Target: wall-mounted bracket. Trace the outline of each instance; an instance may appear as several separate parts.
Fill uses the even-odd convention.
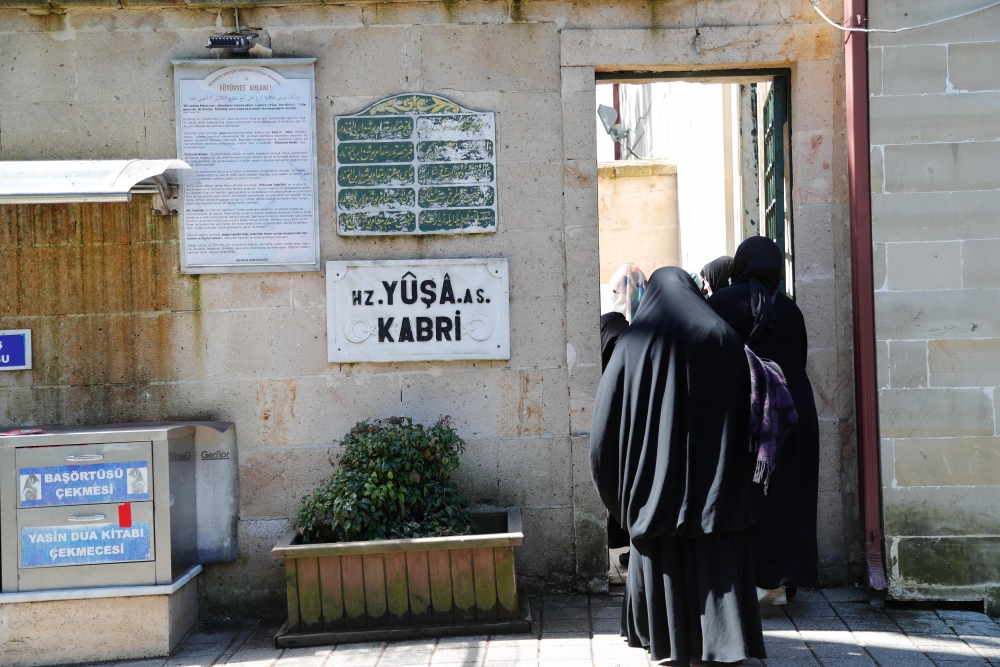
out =
[[[152,178],[156,184],[161,206],[159,209],[152,209],[152,215],[169,216],[177,215],[179,203],[178,198],[178,185],[169,183],[163,175],[157,175]]]

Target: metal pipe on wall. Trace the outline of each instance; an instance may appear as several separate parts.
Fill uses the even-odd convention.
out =
[[[863,32],[845,32],[845,64],[852,285],[852,294],[856,399],[856,424],[859,468],[860,520],[865,546],[865,565],[873,602],[883,599],[887,586],[883,548],[881,486],[879,462],[878,407],[875,343],[870,172],[868,55],[867,34]],[[845,26],[867,28],[867,13],[866,0],[844,0]]]

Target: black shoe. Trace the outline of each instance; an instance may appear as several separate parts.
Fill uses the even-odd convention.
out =
[[[623,553],[619,554],[618,558],[620,566],[627,569],[629,562],[629,558],[630,554],[628,551]]]
[[[797,587],[786,587],[786,595],[788,600],[794,599],[797,593]]]

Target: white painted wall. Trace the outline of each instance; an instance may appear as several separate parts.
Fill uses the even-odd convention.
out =
[[[621,122],[634,131],[630,141],[635,141],[635,135],[642,135],[634,149],[640,157],[671,160],[677,167],[682,266],[689,271],[698,271],[708,262],[726,253],[725,171],[723,137],[723,101],[722,84],[702,84],[677,81],[652,83],[644,86],[622,84],[621,88],[623,100]],[[613,160],[613,144],[595,113],[598,160],[602,162]],[[612,84],[598,84],[597,89],[597,104],[612,105]]]

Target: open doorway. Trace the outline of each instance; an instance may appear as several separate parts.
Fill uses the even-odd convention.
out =
[[[794,299],[794,272],[791,165],[790,71],[786,70],[725,72],[647,73],[597,72],[595,127],[597,137],[600,271],[602,316],[621,308],[611,284],[623,265],[636,266],[646,277],[662,266],[678,266],[697,276],[708,262],[724,255],[732,256],[740,243],[751,235],[764,235],[775,241],[785,254],[781,288]],[[627,571],[627,535],[613,522],[609,527],[610,584],[623,584]]]

